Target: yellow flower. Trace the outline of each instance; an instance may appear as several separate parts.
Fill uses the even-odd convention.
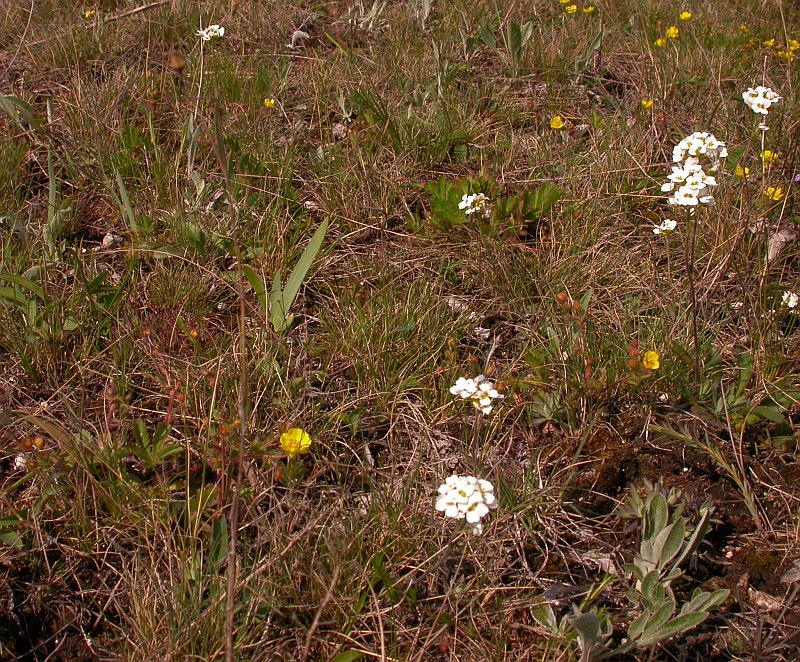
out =
[[[648,109],[652,108],[654,102],[652,100],[644,99],[640,101],[640,104],[643,109]]]
[[[765,192],[765,196],[771,200],[776,201],[780,201],[784,196],[783,189],[779,187],[775,187],[769,186]]]
[[[560,0],[560,3],[563,4],[567,4],[571,1],[569,0]]]
[[[645,369],[650,370],[657,370],[660,366],[660,357],[658,353],[654,351],[649,351],[644,354],[642,361],[642,365]]]
[[[656,39],[654,43],[655,46],[660,48],[664,47],[667,43],[665,39],[660,37],[661,38]]]
[[[761,157],[765,167],[768,167],[775,158],[776,160],[777,154],[770,150],[766,150],[761,153]]]
[[[744,167],[744,169],[741,165],[737,165],[735,170],[735,174],[737,177],[744,178],[749,176],[750,171],[749,167]]]
[[[800,50],[800,42],[794,39],[790,39],[788,42],[788,47],[791,52],[796,52],[794,51]]]
[[[82,17],[83,19],[88,21],[89,20],[96,14],[96,10],[87,10],[82,13]]]
[[[269,97],[263,100],[263,105],[265,108],[270,109],[274,107],[276,102],[277,101],[273,98]]]
[[[584,7],[582,11],[586,14],[591,14],[595,12],[597,8],[593,5],[589,5],[589,6]]]
[[[784,59],[788,61],[788,62],[792,62],[795,58],[795,53],[791,51],[777,50],[776,56],[780,59]]]
[[[562,117],[558,115],[551,117],[550,124],[550,128],[557,130],[563,129],[566,123]]]
[[[749,34],[750,30],[747,25],[740,25],[738,28],[739,31],[744,34]]]
[[[679,15],[679,19],[683,21],[689,21],[692,17],[692,13],[688,11],[682,11]]]
[[[674,25],[667,28],[665,35],[667,39],[677,39],[679,35],[679,29]]]
[[[772,39],[766,40],[762,42],[762,46],[771,48],[775,45],[776,41],[774,38]]]
[[[283,451],[291,458],[308,453],[312,442],[310,436],[303,430],[299,428],[291,428],[280,436],[280,445]]]
[[[566,5],[564,9],[567,14],[575,14],[577,11],[578,7],[574,4],[569,4],[571,5]]]

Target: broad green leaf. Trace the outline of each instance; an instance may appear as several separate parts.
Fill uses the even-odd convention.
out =
[[[522,36],[519,24],[514,21],[509,21],[507,25],[507,30],[508,46],[512,60],[515,64],[518,63],[522,52]]]
[[[548,630],[549,632],[554,633],[558,631],[557,620],[556,622],[555,614],[550,604],[544,603],[531,608],[531,614],[536,622]]]
[[[276,293],[275,283],[276,281],[280,290],[278,275],[273,285],[273,291],[269,301],[272,308],[277,305],[278,311],[270,310],[270,316],[274,329],[278,332],[286,330],[291,324],[289,313],[301,286],[323,244],[328,227],[328,220],[326,219],[315,232],[300,258],[292,271],[280,296],[273,299]]]
[[[678,554],[684,542],[685,534],[685,518],[679,517],[673,524],[667,527],[657,536],[655,544],[655,549],[659,562],[659,568],[662,569]]]
[[[482,40],[485,45],[493,50],[496,50],[496,41],[493,32],[484,25],[479,28],[479,34]]]
[[[44,290],[30,279],[11,274],[0,274],[0,281],[5,281],[10,282],[24,289],[26,289],[37,296],[44,301],[45,297]]]
[[[249,283],[263,311],[268,311],[268,304],[266,292],[266,286],[264,281],[259,274],[257,274],[253,268],[248,265],[242,265],[242,270],[245,277]]]

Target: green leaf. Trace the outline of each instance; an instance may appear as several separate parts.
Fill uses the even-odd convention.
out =
[[[658,535],[654,544],[658,559],[660,569],[665,568],[668,563],[676,556],[681,549],[683,545],[685,537],[685,521],[683,517],[680,517],[671,525],[666,528]]]
[[[667,622],[674,612],[674,604],[666,603],[656,611],[650,617],[643,633],[642,638],[647,638]]]
[[[524,220],[529,221],[537,220],[551,209],[561,198],[564,194],[564,190],[550,183],[546,183],[534,191],[526,192],[524,196],[525,208]]]
[[[275,299],[271,296],[270,300],[271,306],[278,304],[278,309],[275,313],[271,310],[270,315],[273,326],[276,332],[281,332],[289,328],[292,320],[288,313],[295,300],[301,286],[323,244],[328,227],[328,220],[326,219],[315,232],[289,277],[285,287],[279,297]],[[273,297],[276,293],[275,283],[273,284]]]
[[[549,603],[544,603],[531,608],[531,614],[535,621],[552,633],[556,633],[558,629],[554,611]]]
[[[256,273],[253,268],[248,265],[243,265],[242,270],[245,277],[249,283],[263,311],[268,311],[268,304],[266,292],[266,286],[264,281],[259,274]]]
[[[752,413],[762,417],[763,418],[775,423],[784,423],[785,418],[781,411],[774,407],[770,406],[759,406],[752,409]]]
[[[11,274],[0,274],[0,281],[6,281],[28,290],[43,300],[45,299],[44,290],[30,279]]]
[[[642,614],[632,621],[628,629],[628,639],[632,641],[638,640],[645,628],[648,622],[652,612],[646,608],[642,613]]]
[[[639,641],[639,647],[647,647],[664,641],[672,637],[683,633],[702,623],[708,617],[708,613],[704,612],[696,612],[680,616],[670,621],[664,626],[646,636],[643,635]]]
[[[493,32],[489,28],[483,25],[479,29],[479,34],[482,40],[485,45],[493,50],[496,50],[496,41]]]
[[[118,186],[119,196],[118,203],[122,208],[123,215],[127,221],[129,229],[134,233],[138,234],[140,229],[129,198],[127,190],[118,168],[114,165],[114,172]]]
[[[354,662],[361,659],[364,655],[360,652],[351,650],[340,654],[330,660],[330,662]]]
[[[213,521],[207,563],[208,567],[211,572],[218,572],[227,557],[228,541],[228,529],[226,517],[224,515]]]
[[[149,447],[151,444],[150,437],[145,422],[141,419],[136,419],[133,423],[133,431],[134,437],[139,445],[145,448]]]
[[[655,492],[648,497],[647,512],[644,522],[643,538],[649,540],[653,540],[666,525],[668,520],[668,505],[664,496],[660,492]]]
[[[519,24],[515,21],[509,21],[507,25],[507,32],[508,46],[512,60],[516,65],[519,61],[522,53],[522,36]]]

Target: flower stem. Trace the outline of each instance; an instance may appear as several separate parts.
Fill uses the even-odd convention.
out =
[[[694,257],[696,237],[696,223],[693,222],[691,209],[687,209],[687,232],[685,235],[685,248],[684,252],[689,289],[691,320],[694,349],[693,384],[695,389],[699,386],[700,366],[700,354],[699,339],[697,327],[697,300],[694,279]]]

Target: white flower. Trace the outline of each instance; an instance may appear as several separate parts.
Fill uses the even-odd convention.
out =
[[[668,235],[672,233],[676,229],[677,225],[677,221],[670,219],[664,219],[661,224],[653,228],[653,233],[657,235],[663,234]]]
[[[789,291],[785,291],[782,296],[782,304],[791,309],[796,308],[800,302],[800,296],[793,292]]]
[[[482,519],[493,509],[497,508],[497,502],[493,492],[494,488],[489,481],[470,476],[451,475],[438,489],[438,495],[435,507],[437,511],[443,512],[446,517],[457,519],[464,519],[474,535],[479,535],[483,529]]]
[[[696,206],[700,203],[697,193],[697,191],[688,186],[682,186],[669,198],[668,203],[672,205],[687,206]]]
[[[25,455],[21,454],[17,454],[14,459],[14,469],[19,470],[26,470],[28,467],[28,461]]]
[[[220,38],[224,36],[225,29],[217,24],[213,24],[204,29],[201,29],[197,31],[196,35],[204,41],[209,41],[213,38],[218,37]]]
[[[491,413],[492,409],[492,401],[505,398],[495,387],[495,384],[482,375],[473,378],[468,378],[460,377],[457,381],[455,385],[451,386],[449,390],[453,395],[457,395],[466,400],[471,400],[474,407],[487,415]]]
[[[719,168],[719,159],[727,157],[728,153],[724,142],[720,141],[712,134],[708,132],[695,132],[678,143],[673,150],[673,162],[700,165],[706,164],[711,172]]]
[[[459,209],[462,209],[466,215],[471,215],[480,212],[484,218],[490,218],[491,212],[490,199],[484,194],[479,192],[474,194],[464,194],[458,205]]]
[[[758,86],[754,88],[748,88],[742,95],[743,100],[753,112],[758,114],[767,115],[771,106],[781,100],[781,97],[770,88],[762,86]]]

